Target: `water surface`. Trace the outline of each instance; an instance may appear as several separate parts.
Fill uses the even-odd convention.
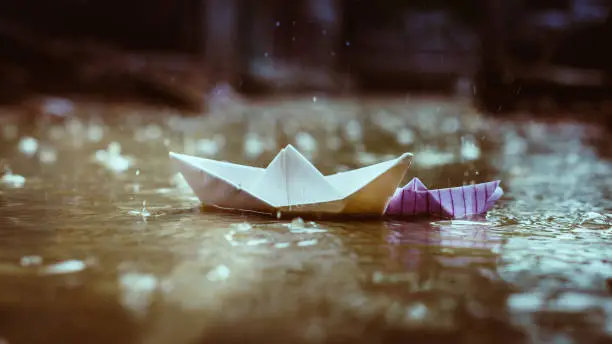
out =
[[[66,117],[17,108],[3,110],[0,134],[0,162],[7,168],[0,184],[0,337],[10,343],[56,342],[175,343],[207,342],[383,343],[415,339],[421,342],[510,343],[532,342],[595,343],[612,340],[612,167],[612,142],[596,124],[486,117],[461,100],[420,98],[326,99],[321,97],[223,105],[208,116],[187,118],[171,111],[138,106],[78,103],[68,107]],[[248,215],[203,213],[190,189],[174,174],[167,156],[169,150],[264,167],[288,142],[296,146],[326,174],[386,160],[409,150],[416,158],[406,178],[417,176],[429,187],[445,187],[501,179],[506,195],[485,217],[452,221],[425,219],[409,221],[314,221],[298,219],[279,220]]]

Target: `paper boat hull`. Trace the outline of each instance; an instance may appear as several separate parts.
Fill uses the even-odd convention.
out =
[[[408,152],[398,158],[352,171],[344,172],[329,176],[323,176],[291,146],[281,151],[267,169],[257,168],[200,158],[174,153],[169,153],[177,169],[183,176],[203,205],[228,210],[236,210],[251,211],[275,215],[279,212],[283,213],[304,214],[310,213],[335,215],[344,214],[374,215],[382,216],[389,200],[403,178],[412,160],[412,155]]]

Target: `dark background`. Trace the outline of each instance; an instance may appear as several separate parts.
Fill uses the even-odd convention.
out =
[[[462,92],[473,95],[488,110],[497,112],[512,108],[519,98],[529,94],[528,90],[554,89],[555,95],[565,92],[579,98],[607,99],[612,68],[610,0],[454,0],[374,1],[356,0],[265,1],[231,0],[143,0],[121,1],[71,0],[5,0],[0,5],[0,97],[3,102],[20,102],[30,94],[51,93],[88,94],[107,97],[140,97],[198,111],[204,94],[218,83],[227,82],[241,92],[267,94],[321,91],[332,93],[420,90]]]

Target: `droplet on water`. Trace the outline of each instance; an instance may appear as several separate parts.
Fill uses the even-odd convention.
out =
[[[269,240],[265,239],[253,239],[248,241],[244,244],[247,246],[256,246],[265,244],[269,243]]]
[[[311,240],[307,240],[301,241],[297,243],[297,246],[301,247],[317,245],[318,241],[317,239],[313,239]]]
[[[466,139],[462,138],[461,148],[461,152],[463,159],[468,160],[475,160],[479,158],[480,156],[480,149],[473,140],[469,139]]]
[[[48,164],[56,162],[57,158],[57,153],[55,149],[51,147],[46,147],[42,146],[40,150],[39,155],[39,160],[43,163]]]
[[[112,142],[108,145],[107,150],[110,156],[111,155],[120,155],[121,153],[121,145],[117,142]]]
[[[119,285],[122,287],[121,302],[125,308],[132,310],[137,316],[143,316],[147,310],[151,302],[151,294],[158,288],[159,283],[156,277],[148,274],[134,273],[125,273],[119,277]]]
[[[78,272],[84,270],[86,266],[85,262],[78,260],[68,260],[62,262],[50,265],[45,268],[43,272],[50,274],[62,274]]]
[[[289,225],[288,227],[291,229],[300,229],[304,228],[304,222],[302,218],[300,217],[296,217],[298,218],[293,219]]]
[[[216,267],[207,274],[207,279],[210,281],[219,281],[227,279],[230,276],[231,272],[229,268],[227,266],[223,265],[219,265]]]
[[[346,135],[349,140],[353,142],[358,142],[362,140],[363,138],[363,132],[361,124],[356,120],[350,120],[344,128],[345,132]]]
[[[42,257],[38,256],[25,256],[21,258],[20,262],[21,266],[27,267],[26,266],[38,265],[42,264],[43,260]]]
[[[427,149],[422,151],[415,154],[414,163],[423,167],[430,167],[444,165],[449,164],[455,161],[455,157],[453,153],[436,151],[431,149]]]
[[[306,132],[300,132],[296,134],[295,141],[297,147],[301,150],[307,153],[311,153],[317,150],[317,142],[315,138],[310,134]]]
[[[87,129],[87,137],[90,142],[99,142],[103,139],[104,132],[102,127],[98,125],[89,125]]]
[[[260,156],[265,150],[265,144],[263,140],[256,134],[252,133],[248,133],[245,138],[244,145],[244,151],[246,156],[251,159],[254,159]]]
[[[116,142],[111,142],[106,150],[100,150],[96,151],[94,158],[99,163],[110,170],[116,172],[123,172],[127,170],[131,167],[133,160],[131,157],[123,156],[121,154],[121,145]]]
[[[240,232],[248,231],[252,229],[252,225],[246,222],[244,222],[237,224],[233,224],[232,227],[237,231],[242,231]]]
[[[403,128],[397,133],[396,138],[399,144],[404,145],[408,145],[413,143],[414,141],[414,132],[411,130],[407,128]]]
[[[6,168],[5,167],[5,172],[1,179],[0,177],[0,182],[11,187],[18,188],[20,188],[24,186],[26,181],[26,178],[20,175],[14,174],[12,173],[10,169]]]
[[[38,148],[38,142],[35,138],[29,137],[25,137],[20,140],[19,144],[19,150],[23,153],[28,156],[32,156],[37,152]]]
[[[198,153],[205,156],[212,156],[216,155],[219,151],[220,150],[220,146],[215,140],[205,139],[201,139],[196,142],[196,149],[197,153]]]

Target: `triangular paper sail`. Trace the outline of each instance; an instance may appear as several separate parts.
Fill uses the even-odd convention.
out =
[[[327,202],[342,198],[341,194],[335,189],[315,167],[292,146],[288,146],[279,153],[268,166],[262,176],[254,182],[252,192],[259,195],[271,204],[293,206],[316,203]]]

